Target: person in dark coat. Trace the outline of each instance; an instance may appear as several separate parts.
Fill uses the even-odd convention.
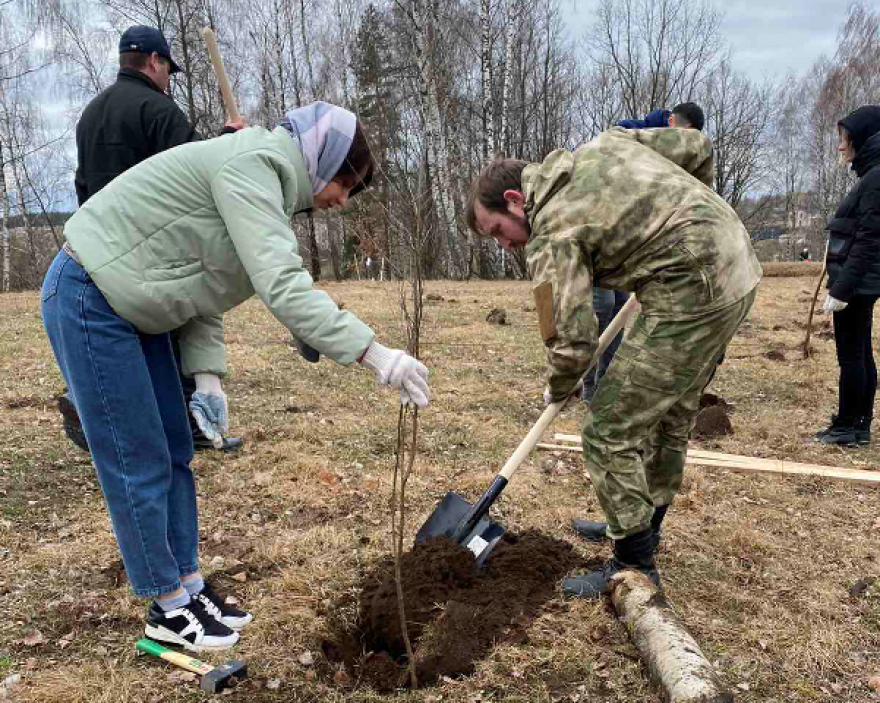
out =
[[[829,242],[827,257],[828,291],[823,310],[832,312],[838,361],[840,367],[838,413],[832,416],[831,425],[815,436],[822,443],[849,446],[869,443],[877,381],[877,371],[872,348],[872,323],[874,306],[880,295],[880,106],[870,105],[858,108],[838,123],[840,141],[838,149],[858,177],[858,181],[845,198],[828,224]]]
[[[171,57],[169,45],[163,34],[156,28],[138,25],[129,28],[122,34],[119,44],[119,71],[116,82],[104,90],[87,105],[76,127],[77,159],[75,186],[79,207],[121,173],[150,157],[175,146],[203,139],[168,93],[171,75],[181,70]],[[89,450],[76,407],[69,392],[65,391],[57,400],[67,437],[85,451]],[[241,447],[242,439],[222,437],[222,443],[208,440],[197,424],[196,418],[191,418],[191,426],[195,450],[216,448],[228,451]],[[194,379],[180,375],[187,401],[196,390]],[[221,134],[230,133],[246,126],[246,122],[241,119],[226,124]],[[179,342],[174,334],[172,340],[179,361]]]

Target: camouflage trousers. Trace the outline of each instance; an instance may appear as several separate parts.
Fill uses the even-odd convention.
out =
[[[589,475],[608,524],[607,536],[617,539],[648,529],[655,506],[669,505],[680,488],[688,444],[702,393],[713,377],[731,339],[751,308],[756,294],[754,290],[738,302],[719,311],[691,319],[668,319],[639,315],[597,389],[583,428],[583,451]]]

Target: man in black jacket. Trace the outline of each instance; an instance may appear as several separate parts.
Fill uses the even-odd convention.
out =
[[[119,72],[115,83],[103,91],[87,105],[77,125],[76,136],[78,159],[75,180],[78,202],[80,206],[117,176],[154,154],[184,143],[202,139],[168,93],[171,75],[181,70],[171,57],[168,42],[158,29],[145,26],[132,26],[122,34],[119,46]],[[88,447],[72,398],[67,391],[58,400],[67,436],[78,446],[87,451]],[[191,417],[195,450],[215,448]],[[195,389],[194,379],[180,376],[187,403]],[[243,440],[236,438],[223,438],[222,449],[227,451],[240,447]],[[221,135],[247,126],[245,120],[226,123]],[[171,335],[179,366],[179,349],[176,335]]]

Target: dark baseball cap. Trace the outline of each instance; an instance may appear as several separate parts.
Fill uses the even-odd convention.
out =
[[[170,73],[175,73],[181,70],[171,57],[169,45],[163,34],[156,28],[141,25],[137,25],[128,28],[121,36],[119,46],[119,53],[136,52],[150,54],[155,52],[170,62]]]

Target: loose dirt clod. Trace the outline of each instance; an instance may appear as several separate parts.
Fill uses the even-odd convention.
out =
[[[728,412],[733,409],[733,405],[729,403],[723,398],[713,393],[706,392],[702,394],[699,403],[700,409],[715,406],[721,406]]]
[[[576,566],[586,566],[569,543],[530,530],[520,535],[507,534],[481,569],[476,566],[472,553],[447,539],[433,539],[417,545],[403,556],[402,572],[406,615],[420,683],[430,684],[442,676],[467,675],[497,641],[527,642],[529,624],[538,616],[543,605],[554,597],[558,580]],[[334,634],[323,642],[322,649],[333,672],[343,663],[353,679],[368,683],[381,692],[408,685],[403,635],[401,630],[392,558],[387,558],[365,577],[358,603],[342,602],[335,607],[341,613],[356,604],[355,628],[338,622]]]
[[[507,324],[506,315],[506,310],[502,308],[493,308],[487,316],[486,320],[492,324],[505,325]]]

